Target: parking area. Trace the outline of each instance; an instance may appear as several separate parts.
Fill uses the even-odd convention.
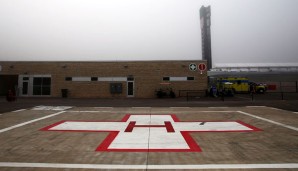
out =
[[[298,170],[298,116],[297,112],[264,106],[218,107],[105,107],[46,106],[40,106],[26,108],[0,114],[0,168],[5,171],[26,170],[92,170],[96,169],[101,170],[208,170],[293,170]]]

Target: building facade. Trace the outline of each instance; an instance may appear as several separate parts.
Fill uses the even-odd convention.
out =
[[[178,96],[179,90],[203,90],[207,89],[207,71],[199,71],[198,66],[207,64],[205,60],[197,61],[147,61],[113,62],[0,62],[0,95],[5,95],[8,90],[15,91],[18,96],[25,97],[62,97],[62,90],[67,92],[67,96],[71,98],[126,98],[130,97],[141,98],[152,98],[156,97],[156,91],[160,89],[172,89]]]
[[[211,18],[210,20],[211,14],[211,8],[210,6],[206,7],[202,6],[200,9],[200,13],[201,29],[202,48],[202,59],[208,61],[207,65],[207,69],[210,70],[212,67],[212,61],[211,44],[211,28],[210,30],[211,24]]]

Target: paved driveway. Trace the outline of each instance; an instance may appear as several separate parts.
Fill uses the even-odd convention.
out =
[[[232,170],[262,170],[266,168],[270,170],[274,169],[281,170],[298,170],[298,116],[296,112],[271,107],[259,106],[225,107],[221,106],[201,107],[185,107],[181,106],[165,107],[150,107],[146,106],[126,107],[95,106],[88,106],[63,105],[53,106],[40,105],[0,114],[0,170],[14,171],[19,170],[97,170],[175,170],[210,170]]]

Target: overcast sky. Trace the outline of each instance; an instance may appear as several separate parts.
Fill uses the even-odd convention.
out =
[[[211,27],[213,63],[298,63],[298,0],[0,0],[0,61],[33,61],[89,61],[152,60],[202,60],[201,47],[201,37],[199,9],[203,5],[211,5]]]

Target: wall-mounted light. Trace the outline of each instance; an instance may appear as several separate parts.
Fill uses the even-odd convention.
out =
[[[123,67],[126,69],[129,67],[126,65]]]
[[[128,75],[127,77],[127,81],[133,81],[134,80],[134,76],[132,75]]]
[[[62,67],[63,69],[67,68],[67,65],[63,65]]]
[[[14,67],[14,65],[10,65],[9,68],[13,69]]]

